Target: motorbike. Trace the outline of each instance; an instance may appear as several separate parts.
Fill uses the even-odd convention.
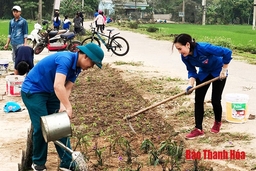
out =
[[[40,37],[39,33],[43,28],[40,24],[36,23],[35,25],[34,23],[34,28],[28,36],[27,38],[27,42],[28,46],[31,46],[29,47],[34,48],[41,38],[41,35]]]
[[[42,23],[44,27],[43,27],[38,23],[34,24],[34,28],[28,36],[27,38],[27,42],[28,46],[32,47],[33,49],[36,45],[36,44],[40,43],[40,41],[42,38],[43,37],[42,34],[48,30],[48,31],[51,31],[49,30],[48,29],[48,21],[43,21]],[[58,33],[58,35],[64,33],[69,32],[69,30],[59,30]]]
[[[28,37],[28,44],[33,47],[34,51],[35,54],[39,54],[46,48],[50,51],[61,51],[68,50],[72,52],[75,52],[79,50],[75,47],[81,45],[81,42],[77,40],[73,40],[75,36],[75,33],[68,30],[57,30],[59,31],[53,30],[48,28],[48,21],[43,21],[42,25],[46,25],[46,29],[41,29],[43,28],[38,26],[41,24],[34,26],[35,28]],[[37,35],[34,34],[37,32]]]

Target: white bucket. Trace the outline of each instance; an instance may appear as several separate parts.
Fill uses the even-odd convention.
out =
[[[228,122],[239,123],[244,123],[247,121],[248,117],[248,105],[247,105],[249,98],[249,96],[245,94],[229,93],[231,94],[226,94],[225,98],[226,100],[226,119]]]
[[[6,94],[9,96],[20,96],[21,94],[21,86],[24,81],[25,76],[15,75],[9,75],[5,77],[6,81]]]
[[[4,60],[0,60],[0,75],[5,74],[6,74],[8,69],[9,63],[8,61]]]
[[[59,112],[61,113],[57,113],[44,116],[41,117],[41,126],[42,132],[45,142],[48,142],[58,140],[62,138],[71,136],[72,132],[70,122],[70,120],[67,113],[65,112]]]

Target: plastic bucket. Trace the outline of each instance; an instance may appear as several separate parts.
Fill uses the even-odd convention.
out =
[[[64,137],[68,137],[72,135],[72,132],[70,124],[70,120],[67,113],[65,112],[59,112],[61,113],[57,113],[41,117],[41,126],[42,132],[45,142],[48,142],[58,140]]]
[[[20,91],[21,93],[21,86],[24,81],[25,76],[24,78],[24,76],[16,75],[10,75],[5,77],[6,81],[6,94],[9,96],[19,96],[21,95]]]
[[[233,93],[229,94],[226,94],[225,98],[226,100],[226,119],[228,122],[239,123],[244,123],[247,121],[248,117],[248,105],[247,105],[249,98],[249,96],[245,94],[240,94]]]
[[[9,66],[9,62],[5,60],[0,60],[0,75],[8,73],[7,72],[8,66]]]

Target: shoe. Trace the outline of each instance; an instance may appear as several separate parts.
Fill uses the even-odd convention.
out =
[[[72,170],[65,168],[60,167],[59,170],[62,171],[72,171]]]
[[[68,166],[66,162],[64,162],[60,164],[59,169],[61,171],[75,171],[76,170],[76,166],[74,162],[70,163],[69,162]]]
[[[193,130],[187,135],[186,136],[185,138],[188,139],[193,139],[197,137],[204,137],[204,131],[196,128]]]
[[[211,132],[214,133],[218,133],[220,131],[221,123],[222,122],[219,122],[215,121],[213,127],[211,128]]]
[[[32,167],[33,171],[45,171],[48,169],[44,166],[46,165],[37,165],[33,163],[31,167]]]

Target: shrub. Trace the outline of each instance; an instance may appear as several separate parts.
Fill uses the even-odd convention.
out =
[[[213,39],[208,37],[204,37],[203,40],[203,41],[211,43],[218,46],[222,46],[225,47],[230,48],[232,49],[233,47],[232,42],[230,38],[220,37],[216,37]]]
[[[138,28],[138,23],[136,22],[130,22],[129,24],[129,28],[136,29]]]
[[[159,30],[157,27],[156,27],[151,26],[146,29],[148,32],[155,32]]]
[[[4,50],[4,45],[6,44],[7,36],[3,35],[0,35],[0,50]],[[10,44],[7,50],[11,50],[11,46]]]
[[[244,51],[245,52],[249,52],[253,54],[256,54],[256,46],[252,44],[247,44],[249,45],[239,45],[235,48],[238,50]]]

